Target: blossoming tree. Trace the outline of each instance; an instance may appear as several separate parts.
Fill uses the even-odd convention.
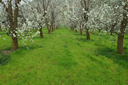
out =
[[[22,15],[19,15],[21,11],[20,11],[22,6],[21,5],[21,1],[23,0],[5,0],[7,1],[3,0],[0,0],[0,3],[2,10],[3,8],[2,12],[0,12],[2,16],[1,20],[5,22],[1,22],[4,23],[6,27],[5,27],[6,29],[4,30],[9,30],[9,34],[7,35],[10,35],[12,39],[12,43],[13,43],[11,51],[12,49],[13,51],[18,49],[18,39],[24,39],[24,40],[31,37],[28,35],[33,33],[30,33],[30,29],[27,29],[32,27],[32,24],[33,22],[30,22],[28,18],[24,19],[26,20],[26,23],[22,23],[22,22],[24,18]],[[19,28],[18,24],[19,25],[22,24],[24,24]],[[34,36],[40,32],[37,31]],[[28,10],[32,10],[31,7],[27,7],[30,9]],[[35,23],[37,24],[37,22],[34,22]],[[27,12],[28,14],[29,12],[29,11]],[[26,0],[25,2],[27,2]],[[30,6],[29,4],[28,6]]]
[[[110,32],[112,36],[112,33],[116,33],[118,35],[117,46],[117,52],[118,54],[122,54],[124,53],[123,48],[123,43],[124,35],[126,31],[126,27],[128,22],[127,19],[128,21],[128,1],[126,0],[121,0],[123,1],[118,0],[114,0],[114,1],[107,0],[106,2],[101,2],[101,3],[100,7],[96,8],[93,9],[95,10],[92,10],[90,14],[91,14],[90,19],[91,17],[91,21],[94,23],[94,27],[102,28],[106,29],[106,31]]]

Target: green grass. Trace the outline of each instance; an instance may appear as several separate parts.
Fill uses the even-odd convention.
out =
[[[44,34],[44,38],[40,38],[38,34],[34,39],[34,43],[32,43],[28,40],[29,41],[26,41],[27,46],[23,46],[19,40],[19,49],[13,52],[9,55],[5,56],[1,60],[0,69],[0,85],[128,85],[128,35],[125,36],[124,43],[124,48],[125,54],[123,55],[118,55],[116,52],[116,42],[112,43],[109,39],[110,37],[108,33],[108,35],[104,34],[99,35],[98,33],[92,34],[91,35],[91,40],[86,40],[85,32],[83,35],[79,35],[79,33],[76,33],[71,30],[67,29],[60,29],[56,30],[50,34],[47,33],[47,29],[43,29]],[[8,50],[11,49],[12,44],[11,39],[10,37],[3,33],[0,33],[2,35],[0,38],[0,51],[4,50]],[[7,38],[5,39],[7,40],[3,40],[3,37]],[[26,47],[30,48],[27,51]],[[0,57],[4,56],[1,53]],[[116,36],[115,40],[118,37]],[[112,49],[111,47],[112,44]]]

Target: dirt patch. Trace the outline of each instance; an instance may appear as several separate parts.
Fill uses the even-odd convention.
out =
[[[4,50],[6,51],[0,51],[4,54],[2,55],[8,55],[12,53],[14,51],[8,50]]]

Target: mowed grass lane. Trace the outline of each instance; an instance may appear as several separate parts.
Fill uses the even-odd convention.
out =
[[[43,29],[44,34],[44,38],[40,38],[39,34],[34,38],[34,42],[33,44],[30,40],[26,41],[27,46],[23,46],[19,40],[19,49],[13,52],[9,55],[8,54],[10,60],[4,65],[0,64],[0,85],[128,85],[128,54],[127,49],[128,51],[127,38],[128,36],[126,36],[124,41],[125,51],[127,53],[122,56],[116,54],[116,42],[114,42],[111,50],[111,46],[112,42],[109,40],[110,36],[108,35],[103,35],[103,34],[99,36],[99,34],[91,34],[91,40],[86,40],[86,38],[85,34],[83,35],[79,35],[79,33],[76,33],[71,30],[67,29],[60,29],[56,30],[50,34],[47,34],[47,29]],[[0,50],[7,50],[11,49],[11,38],[6,35],[3,32],[0,38]],[[4,36],[6,39],[5,41],[3,38]],[[28,49],[28,51],[26,47],[30,48]],[[1,56],[3,56],[2,53]]]

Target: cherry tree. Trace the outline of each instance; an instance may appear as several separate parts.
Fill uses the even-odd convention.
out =
[[[59,23],[61,19],[60,16],[63,17],[61,15],[63,11],[63,7],[62,9],[63,5],[63,0],[52,0],[49,6],[49,8],[47,12],[47,17],[46,15],[45,20],[47,27],[49,35],[51,31],[52,28],[52,31],[56,28]]]
[[[118,35],[117,48],[117,53],[121,54],[125,53],[123,51],[123,42],[125,31],[126,31],[127,21],[128,2],[127,0],[101,0],[103,1],[99,0],[81,0],[79,3],[79,0],[77,4],[81,4],[81,7],[79,7],[80,10],[84,10],[78,13],[78,10],[74,12],[72,11],[69,12],[72,14],[70,14],[72,17],[73,18],[72,21],[74,21],[77,16],[78,20],[77,22],[80,24],[77,24],[77,27],[81,28],[85,28],[87,37],[87,39],[90,39],[89,30],[92,29],[96,30],[98,29],[100,33],[101,28],[102,29],[104,29],[109,32],[110,32],[111,36],[113,34],[111,33],[116,33]],[[75,8],[73,9],[78,9],[74,6]],[[76,1],[78,0],[74,0]]]
[[[2,23],[4,23],[7,25],[5,25],[7,29],[5,30],[9,30],[9,35],[11,36],[13,44],[12,47],[11,51],[12,50],[17,50],[18,48],[18,40],[20,36],[20,39],[25,39],[30,38],[30,36],[26,36],[29,34],[30,30],[31,29],[27,29],[32,27],[32,22],[29,21],[29,19],[26,19],[26,23],[21,23],[22,19],[24,19],[20,14],[19,16],[20,11],[20,7],[22,7],[21,4],[21,2],[24,2],[21,0],[5,0],[7,1],[3,0],[0,0],[0,3],[2,10],[3,8],[2,12],[0,12],[2,16],[2,21],[6,21]],[[18,28],[18,25],[21,24],[23,24],[22,27],[20,28]],[[36,32],[35,35],[32,36],[34,36],[40,32]],[[24,3],[27,2],[26,0]],[[31,6],[30,9],[28,10],[31,10]],[[26,12],[29,13],[29,12],[30,11]],[[27,8],[29,8],[28,6]],[[29,31],[26,31],[27,30]]]
[[[94,7],[95,9],[96,3],[95,5],[96,1],[90,0],[75,0],[75,2],[72,7],[73,8],[69,8],[70,18],[71,16],[72,20],[71,18],[72,22],[76,22],[73,24],[75,24],[74,27],[78,29],[80,29],[80,34],[82,34],[82,32],[85,28],[87,39],[90,40],[89,28],[90,30],[92,28],[93,30],[92,24],[94,23],[90,22],[89,21],[90,12]],[[75,26],[76,24],[75,23],[78,23],[77,26]],[[71,3],[67,4],[70,5],[70,4]],[[73,10],[70,10],[71,9]]]
[[[40,36],[43,37],[42,28],[43,27],[41,23],[42,23],[42,20],[44,24],[45,22],[45,17],[47,13],[48,8],[50,4],[51,0],[41,0],[43,1],[39,1],[37,7],[36,6],[38,13],[42,16],[40,17],[41,19],[39,23],[39,28],[40,26],[39,32],[40,30]],[[37,13],[37,12],[36,11],[36,13]]]
[[[116,24],[119,26],[118,29],[120,31],[116,32],[114,32],[118,35],[117,46],[117,53],[122,54],[124,54],[123,45],[124,36],[126,29],[126,28],[128,21],[127,22],[128,18],[128,1],[126,0],[121,0],[123,1],[118,1],[119,4],[116,5],[116,7],[119,7],[119,13],[120,11],[119,15],[120,14],[119,18],[120,16],[122,17],[118,19],[119,21],[120,22]],[[116,0],[115,2],[117,2]],[[121,8],[123,9],[120,9]],[[116,21],[115,20],[115,22],[116,22]]]
[[[117,46],[117,52],[118,54],[122,54],[124,53],[123,48],[123,43],[124,35],[126,31],[127,22],[128,18],[128,1],[126,0],[118,1],[120,0],[109,1],[109,0],[107,1],[100,6],[98,10],[96,9],[92,10],[91,12],[91,16],[90,16],[93,22],[95,27],[108,29],[106,31],[112,32],[111,33],[112,36],[112,33],[116,33],[118,35]]]
[[[69,20],[66,20],[66,22],[69,22],[67,23],[73,31],[75,30],[77,32],[77,30],[80,30],[80,33],[82,35],[82,30],[83,30],[83,27],[81,27],[81,12],[82,10],[81,10],[79,1],[75,0],[74,2],[72,2],[70,0],[66,0],[67,11],[65,11],[65,15],[68,17]],[[69,23],[69,24],[68,23]]]

